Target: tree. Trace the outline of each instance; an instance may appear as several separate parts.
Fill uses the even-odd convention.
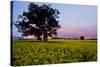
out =
[[[83,40],[86,38],[84,36],[80,36],[80,39]]]
[[[38,40],[42,38],[40,36],[44,35],[43,36],[43,41],[47,41],[48,39],[47,38],[49,34],[51,35],[55,33],[53,32],[57,32],[57,31],[61,26],[57,23],[60,21],[56,20],[60,17],[57,15],[61,13],[56,9],[54,9],[50,6],[52,5],[48,5],[44,4],[40,6],[39,5],[34,3],[30,3],[28,7],[28,11],[26,13],[24,10],[23,14],[18,16],[18,21],[16,21],[16,24],[15,24],[18,29],[18,31],[22,33],[23,36],[33,35],[34,34],[38,39]]]

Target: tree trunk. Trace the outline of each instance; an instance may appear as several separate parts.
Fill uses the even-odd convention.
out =
[[[37,40],[42,40],[40,36],[37,36]]]
[[[47,30],[43,30],[43,42],[47,42],[48,40]]]

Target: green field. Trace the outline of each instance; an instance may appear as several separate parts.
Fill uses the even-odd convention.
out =
[[[97,59],[97,41],[95,40],[64,40],[60,39],[58,40],[50,40],[47,42],[36,41],[30,40],[14,40],[12,46],[13,44],[13,53],[12,58],[13,62],[12,60],[14,66],[23,65],[31,65],[46,64],[51,64],[66,63],[79,62],[83,62],[96,61]]]

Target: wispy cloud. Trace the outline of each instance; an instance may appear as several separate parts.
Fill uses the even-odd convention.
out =
[[[66,37],[78,37],[82,35],[83,35],[87,38],[96,38],[97,36],[97,32],[96,25],[89,25],[91,26],[87,25],[86,26],[82,26],[74,27],[76,26],[72,27],[63,27],[60,29],[58,31],[59,36]]]

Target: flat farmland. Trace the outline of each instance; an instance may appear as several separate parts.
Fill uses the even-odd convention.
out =
[[[55,40],[50,40],[47,42],[38,41],[28,40],[13,40],[12,47],[13,45],[12,50],[12,63],[14,66],[27,65],[32,65],[47,64],[54,64],[67,63],[71,63],[75,62],[73,63],[80,62],[86,62],[97,61],[97,41],[95,40],[69,40],[57,39],[53,39]]]

